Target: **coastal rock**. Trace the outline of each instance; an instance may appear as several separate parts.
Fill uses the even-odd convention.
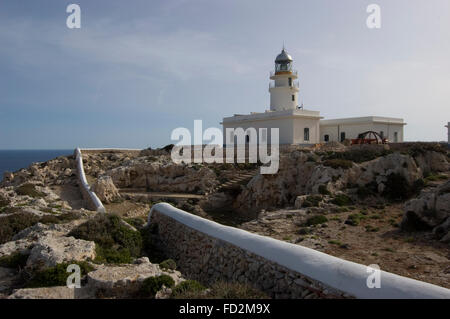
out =
[[[8,295],[8,299],[74,299],[74,290],[64,286],[62,287],[51,287],[37,288],[19,289],[9,296]]]
[[[14,178],[14,174],[8,171],[5,171],[3,174],[3,181],[9,182],[13,180]]]
[[[1,245],[0,246],[0,257],[7,256],[13,254],[17,252],[21,252],[24,253],[29,252],[30,248],[31,245],[32,247],[32,243],[30,241],[23,239],[24,240],[19,240],[7,242]]]
[[[74,237],[59,237],[48,236],[40,238],[31,250],[30,255],[27,261],[27,268],[34,269],[41,269],[51,267],[63,262],[78,261],[83,261],[89,259],[95,259],[96,254],[95,249],[95,243],[91,241],[87,241],[79,239],[75,239]]]
[[[11,287],[18,283],[20,279],[20,277],[17,271],[16,270],[2,267],[0,267],[0,293],[4,293],[9,291]]]
[[[401,228],[406,231],[422,230],[434,228],[434,233],[443,239],[448,234],[450,223],[448,220],[450,216],[450,180],[431,191],[422,192],[420,196],[405,203],[404,210],[405,213],[401,223]]]
[[[96,270],[87,274],[88,282],[87,287],[93,290],[101,290],[106,296],[110,295],[119,296],[127,296],[138,290],[140,283],[147,278],[152,277],[159,276],[163,274],[169,275],[175,282],[177,284],[184,280],[179,271],[162,271],[159,266],[159,265],[148,262],[143,262],[139,264],[131,264],[116,266],[102,265]]]
[[[101,201],[105,203],[110,203],[118,200],[122,197],[121,196],[112,179],[110,176],[102,176],[97,179],[93,184],[91,188],[96,194]]]

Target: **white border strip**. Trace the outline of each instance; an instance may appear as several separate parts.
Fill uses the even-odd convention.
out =
[[[75,156],[77,164],[77,167],[79,179],[81,183],[81,186],[86,192],[89,196],[93,204],[98,212],[106,213],[106,209],[104,207],[102,203],[95,193],[95,192],[91,191],[91,190],[86,178],[83,165],[83,161],[81,152],[80,148],[76,148],[75,151]]]
[[[122,148],[81,148],[83,149],[77,148],[81,151],[141,151],[144,149],[140,149]]]
[[[252,233],[239,229],[223,225],[188,213],[165,203],[160,203],[153,206],[148,217],[149,225],[152,212],[157,211],[191,228],[215,238],[222,240],[274,262],[338,290],[342,291],[357,298],[386,299],[410,299],[414,298],[418,299],[439,298],[450,299],[450,290],[445,288],[383,271],[381,271],[381,288],[368,288],[366,283],[369,273],[366,266],[345,260],[308,248]]]

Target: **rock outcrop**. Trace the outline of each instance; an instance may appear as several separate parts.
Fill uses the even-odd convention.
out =
[[[104,203],[111,203],[121,199],[121,196],[112,179],[110,176],[102,176],[97,179],[96,180],[91,187],[91,190],[95,192],[99,199]]]
[[[333,193],[343,191],[351,185],[355,187],[365,187],[370,184],[380,195],[385,191],[389,178],[392,174],[400,176],[405,182],[407,187],[412,188],[415,182],[424,177],[422,167],[436,171],[447,168],[448,164],[444,155],[437,152],[431,152],[421,157],[421,165],[416,164],[415,157],[397,152],[378,157],[372,160],[360,163],[353,162],[351,168],[335,168],[319,163],[312,153],[294,151],[287,156],[281,157],[279,172],[275,175],[256,175],[243,189],[234,204],[235,208],[242,211],[250,209],[256,210],[287,205],[294,206],[297,196],[308,194],[318,194],[321,186]]]
[[[428,190],[422,193],[419,197],[406,202],[404,208],[405,213],[401,224],[401,228],[406,231],[422,230],[433,229],[433,233],[444,242],[450,242],[450,181],[447,182],[432,190]]]
[[[116,266],[110,265],[102,265],[96,270],[87,274],[87,286],[94,291],[100,291],[105,297],[108,296],[122,297],[129,296],[136,292],[139,289],[140,285],[146,278],[159,276],[164,274],[170,276],[174,281],[176,285],[184,280],[180,272],[173,270],[161,270],[159,265],[150,263],[147,258],[142,258],[137,261],[140,263]]]
[[[57,237],[47,236],[45,237],[39,238],[37,242],[31,250],[30,255],[27,260],[27,268],[33,269],[33,270],[46,268],[55,266],[60,263],[75,261],[84,261],[89,259],[94,260],[96,255],[95,250],[95,243],[91,241],[87,241],[70,237]]]

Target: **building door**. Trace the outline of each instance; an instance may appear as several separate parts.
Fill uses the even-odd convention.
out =
[[[346,138],[345,132],[341,132],[340,135],[340,142],[343,142]]]
[[[327,134],[325,135],[324,136],[324,140],[325,142],[329,142],[329,135]]]

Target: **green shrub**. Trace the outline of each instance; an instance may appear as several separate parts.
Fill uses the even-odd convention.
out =
[[[357,190],[357,194],[360,199],[365,199],[370,196],[374,196],[377,194],[377,190],[378,186],[376,182],[373,181],[363,186],[359,186]]]
[[[389,150],[369,149],[352,149],[352,150],[341,152],[332,152],[328,154],[324,158],[324,160],[340,159],[345,160],[352,161],[350,162],[360,163],[372,160],[379,157],[388,155],[393,152]]]
[[[10,200],[5,196],[4,197],[1,193],[0,195],[0,208],[6,207],[10,204]]]
[[[31,213],[20,212],[15,214],[0,218],[0,245],[6,242],[11,241],[13,236],[19,232],[39,222],[39,217]]]
[[[0,257],[0,265],[1,267],[12,268],[24,268],[26,264],[29,254],[24,254],[20,252],[16,252],[14,253],[6,256]]]
[[[174,289],[173,287],[171,298],[178,298],[183,299],[190,294],[194,293],[198,293],[204,291],[206,288],[201,284],[197,281],[193,280],[186,280],[177,285]]]
[[[69,235],[79,239],[93,241],[98,245],[96,261],[111,263],[126,263],[131,262],[133,257],[137,257],[141,254],[142,246],[142,240],[141,233],[133,230],[128,227],[122,222],[120,217],[116,215],[108,215],[102,214],[80,225],[69,233]]]
[[[128,248],[106,248],[96,244],[96,257],[94,261],[97,263],[101,263],[124,264],[133,262],[133,257],[130,252]]]
[[[316,225],[325,223],[329,220],[323,215],[316,215],[307,219],[307,220],[305,223],[306,226],[309,226]]]
[[[19,195],[27,195],[31,197],[36,198],[45,197],[45,194],[36,190],[36,188],[34,184],[30,184],[28,183],[20,186],[16,189],[16,193]]]
[[[446,146],[436,143],[428,143],[420,142],[418,143],[414,143],[408,147],[407,153],[413,157],[417,157],[417,156],[426,154],[428,152],[437,152],[445,154],[447,153]]]
[[[309,207],[317,207],[322,200],[322,196],[318,195],[309,195],[311,196],[307,196],[302,205],[302,207],[306,208]]]
[[[69,213],[64,213],[57,215],[45,215],[41,217],[40,218],[39,222],[45,224],[55,224],[66,223],[80,218],[80,214],[75,212],[67,212]]]
[[[318,190],[320,194],[325,195],[329,195],[331,194],[328,190],[326,185],[322,184],[323,185],[319,185]]]
[[[175,261],[172,259],[167,259],[165,260],[159,264],[160,268],[162,269],[166,269],[175,270],[177,266]]]
[[[368,226],[365,226],[366,232],[378,232],[379,230],[379,228],[378,227],[374,227],[370,225],[366,225]]]
[[[124,220],[129,224],[137,229],[138,229],[144,226],[145,222],[145,220],[141,218],[125,218]]]
[[[387,176],[387,180],[385,183],[385,188],[383,191],[383,195],[387,198],[392,201],[402,201],[411,197],[419,192],[424,185],[424,181],[421,179],[416,180],[412,185],[409,185],[406,179],[403,175],[396,173],[392,173]]]
[[[326,160],[322,163],[326,166],[331,167],[335,169],[341,168],[344,169],[348,169],[352,167],[353,166],[353,162],[343,159],[328,159],[330,160]]]
[[[159,276],[146,278],[143,282],[140,289],[140,293],[142,296],[146,296],[151,297],[155,295],[161,289],[163,285],[170,288],[174,286],[175,284],[174,279],[167,275],[161,275]]]
[[[339,194],[335,196],[331,202],[336,205],[341,206],[347,206],[353,204],[353,202],[351,199],[351,198],[344,194]]]
[[[448,178],[448,176],[443,174],[432,174],[430,175],[423,180],[426,182],[430,182],[434,181],[447,180]]]
[[[61,263],[56,265],[56,266],[39,271],[34,274],[26,285],[27,288],[51,287],[56,286],[66,286],[67,278],[71,273],[67,271],[67,267],[71,264],[76,264],[80,266],[81,274],[83,276],[95,269],[86,262],[70,262],[68,263]]]
[[[367,218],[367,217],[361,214],[350,214],[345,222],[345,224],[352,225],[350,226],[355,226],[359,225],[360,221]]]

